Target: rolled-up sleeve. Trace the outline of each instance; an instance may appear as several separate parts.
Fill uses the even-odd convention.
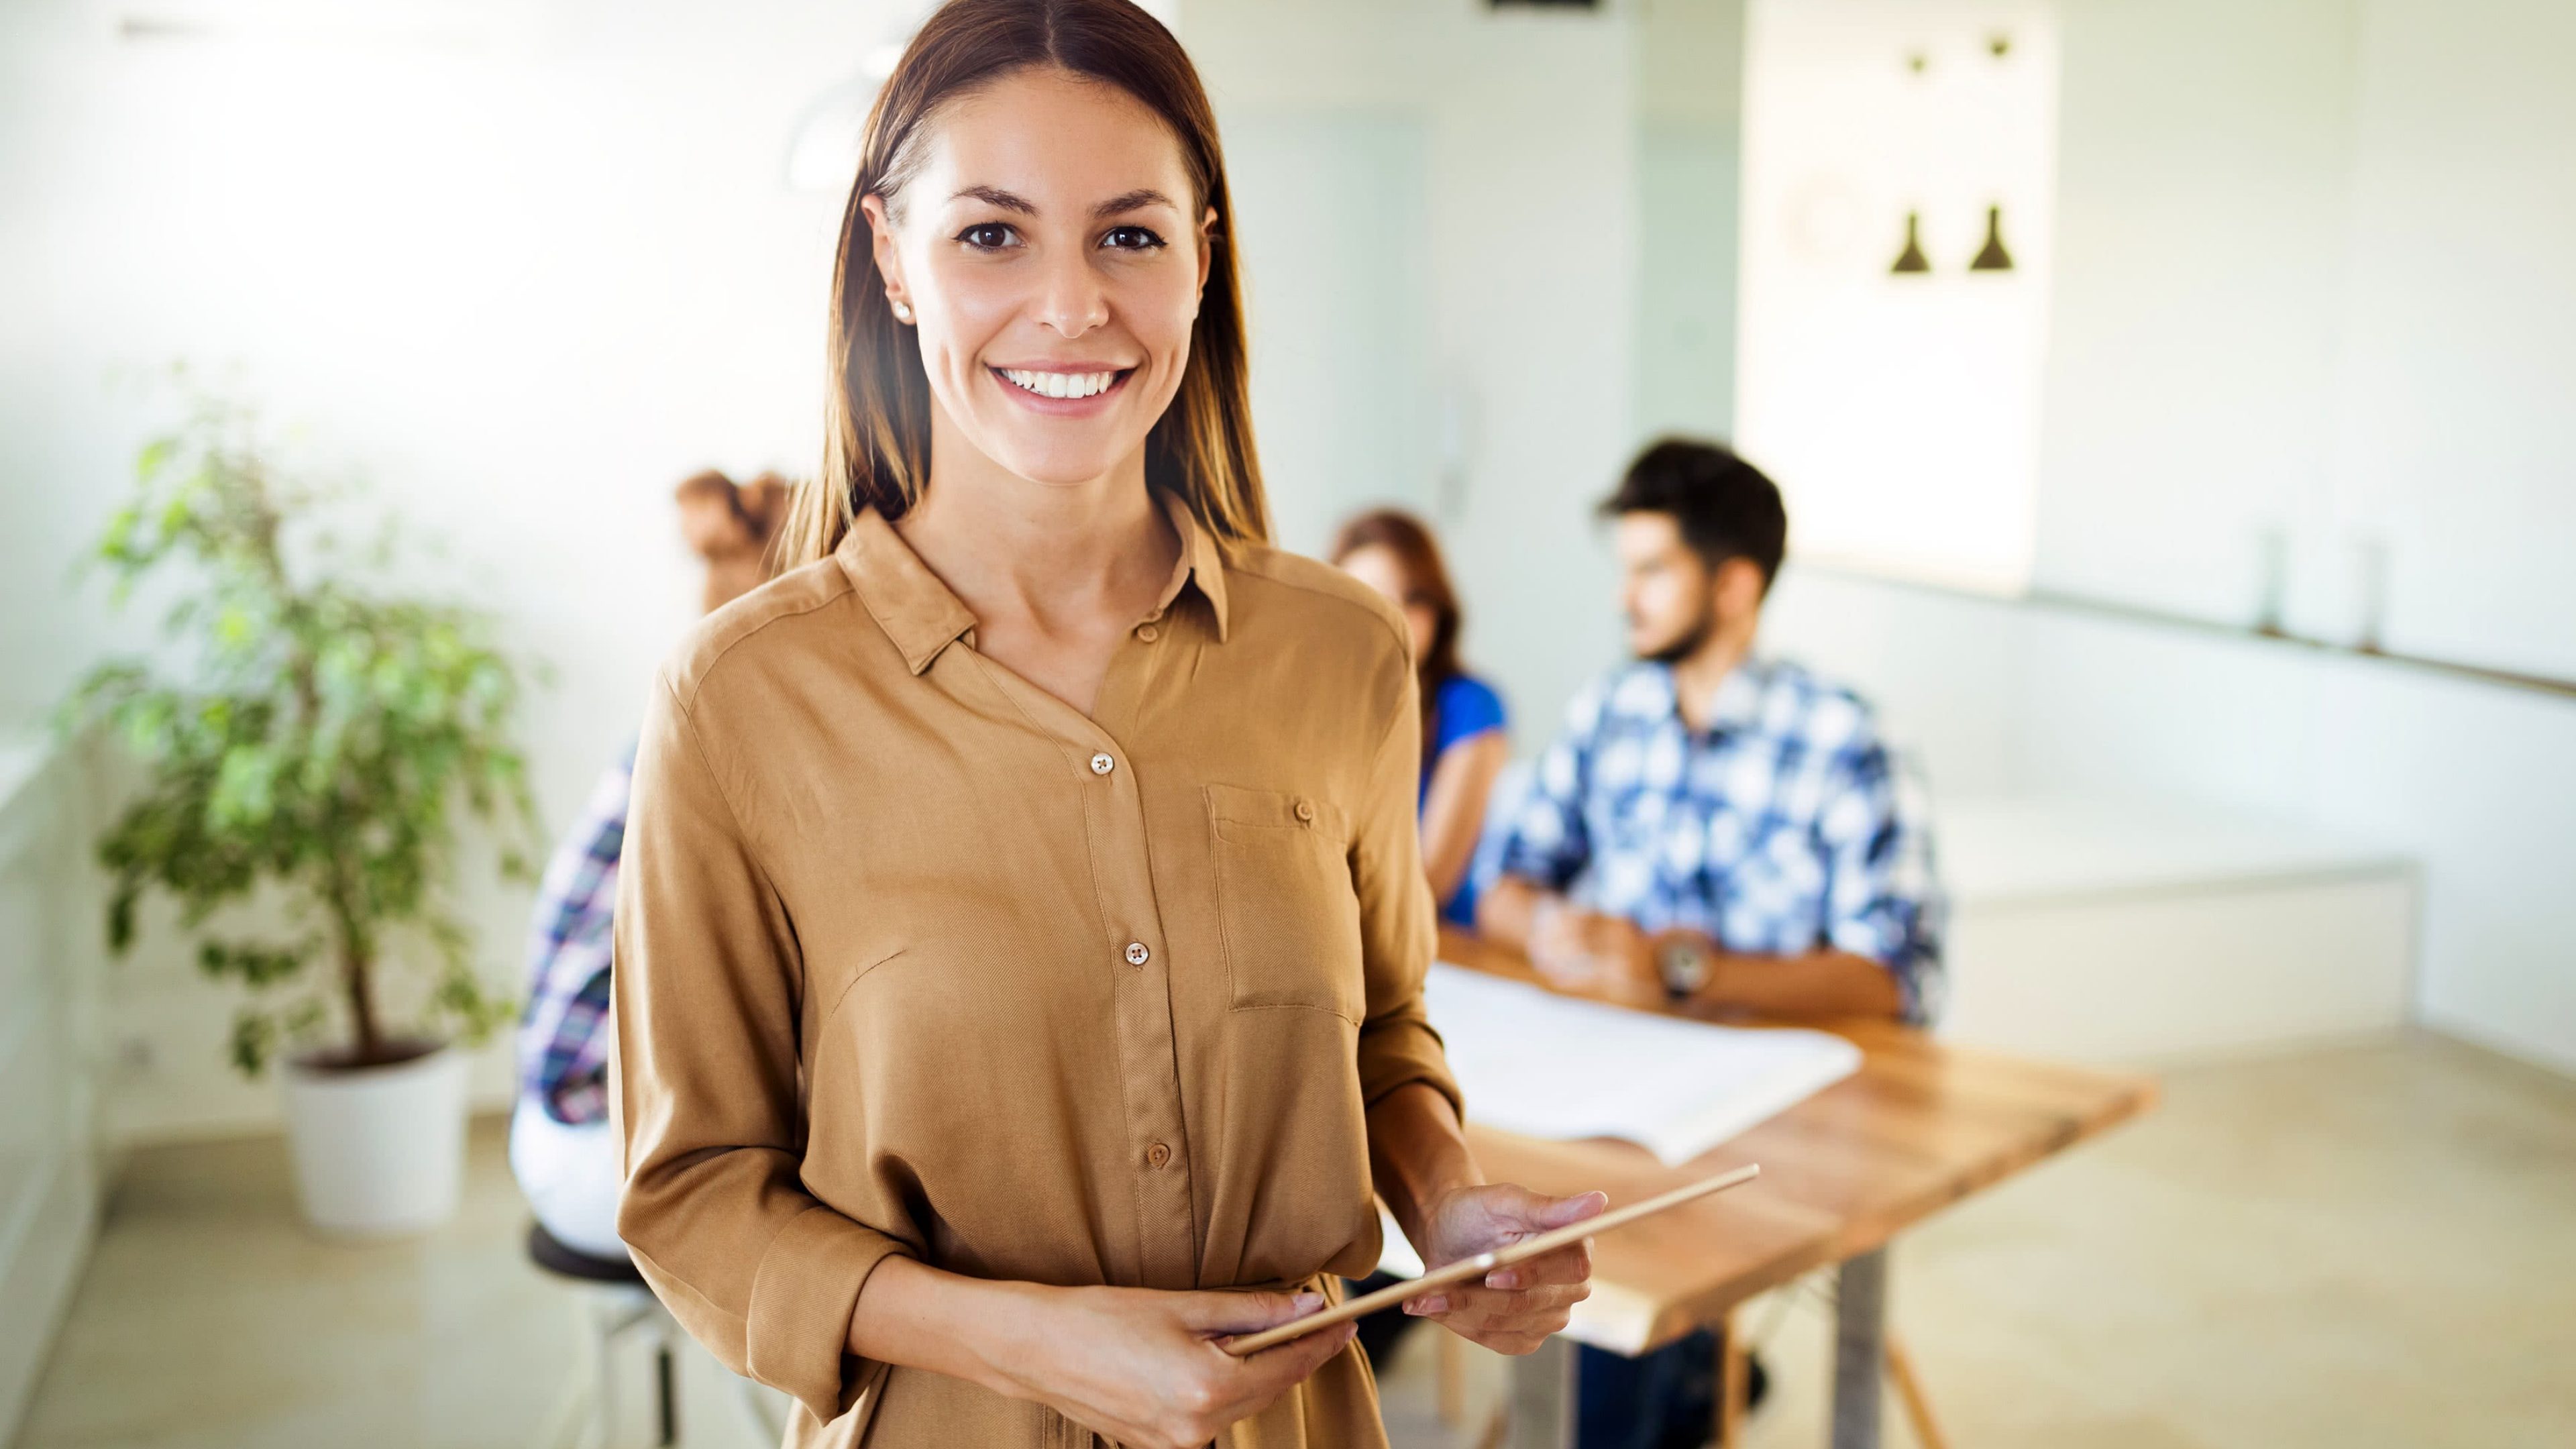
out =
[[[1399,1087],[1419,1080],[1436,1088],[1456,1107],[1461,1101],[1439,1037],[1429,1024],[1422,999],[1423,983],[1437,947],[1437,908],[1422,865],[1415,812],[1421,749],[1419,702],[1409,666],[1399,654],[1394,676],[1387,684],[1392,716],[1372,761],[1367,791],[1354,824],[1352,869],[1359,902],[1367,1008],[1358,1039],[1358,1063],[1364,1101],[1372,1106]]]
[[[849,1326],[861,1288],[878,1262],[908,1246],[817,1201],[799,1182],[805,1135],[798,1029],[802,966],[791,923],[729,801],[726,776],[708,756],[678,695],[667,678],[657,681],[639,748],[614,923],[612,1106],[623,1154],[618,1229],[651,1287],[684,1327],[732,1370],[791,1394],[822,1422],[842,1415],[884,1368],[846,1353]]]
[[[1945,902],[1935,871],[1928,807],[1918,779],[1867,729],[1836,761],[1818,831],[1827,862],[1824,938],[1834,948],[1882,963],[1900,988],[1903,1018],[1914,1025],[1929,1025],[1939,1014],[1944,983],[1942,937]]]

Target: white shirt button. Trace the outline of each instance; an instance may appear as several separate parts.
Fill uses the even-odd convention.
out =
[[[1140,967],[1147,963],[1150,957],[1149,949],[1142,942],[1130,942],[1125,949],[1125,958],[1130,965]]]
[[[1114,769],[1114,760],[1108,753],[1097,753],[1090,759],[1090,768],[1095,775],[1105,776]]]

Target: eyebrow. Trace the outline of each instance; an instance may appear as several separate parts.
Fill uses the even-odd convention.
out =
[[[1095,217],[1103,217],[1156,205],[1178,210],[1177,206],[1165,195],[1153,189],[1138,189],[1110,199],[1096,206],[1093,213]]]
[[[1034,217],[1039,209],[1031,202],[1013,193],[993,187],[976,185],[963,188],[953,194],[952,200],[974,199],[1003,210]],[[1156,190],[1145,188],[1124,193],[1101,203],[1093,208],[1094,217],[1104,217],[1155,205],[1178,209],[1167,196]]]

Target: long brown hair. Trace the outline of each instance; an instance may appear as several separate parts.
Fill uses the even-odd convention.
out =
[[[929,385],[916,340],[892,315],[861,202],[876,193],[891,207],[919,161],[917,134],[943,105],[1023,68],[1054,67],[1117,87],[1160,116],[1178,140],[1199,204],[1216,212],[1210,269],[1179,390],[1146,442],[1147,483],[1175,494],[1220,539],[1267,540],[1269,523],[1252,430],[1244,320],[1236,260],[1223,232],[1232,214],[1213,113],[1194,68],[1174,36],[1131,0],[949,0],[926,20],[877,97],[866,124],[859,167],[845,211],[834,271],[825,457],[820,476],[799,488],[782,532],[781,563],[790,568],[829,554],[861,507],[898,518],[917,501],[930,473]]]
[[[1328,555],[1337,566],[1362,548],[1381,547],[1394,556],[1407,581],[1405,603],[1429,607],[1435,619],[1431,640],[1416,663],[1425,749],[1436,734],[1436,704],[1441,684],[1464,671],[1457,658],[1463,614],[1435,538],[1428,526],[1407,511],[1381,507],[1358,514],[1341,524]]]

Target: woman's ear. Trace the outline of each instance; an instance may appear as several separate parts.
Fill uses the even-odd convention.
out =
[[[1196,300],[1203,300],[1204,290],[1212,269],[1213,248],[1217,243],[1215,231],[1218,215],[1214,207],[1209,207],[1205,211],[1198,229],[1197,285]]]
[[[907,299],[894,227],[883,196],[871,192],[861,199],[861,209],[870,226],[872,259],[885,285],[886,294],[890,303]]]

